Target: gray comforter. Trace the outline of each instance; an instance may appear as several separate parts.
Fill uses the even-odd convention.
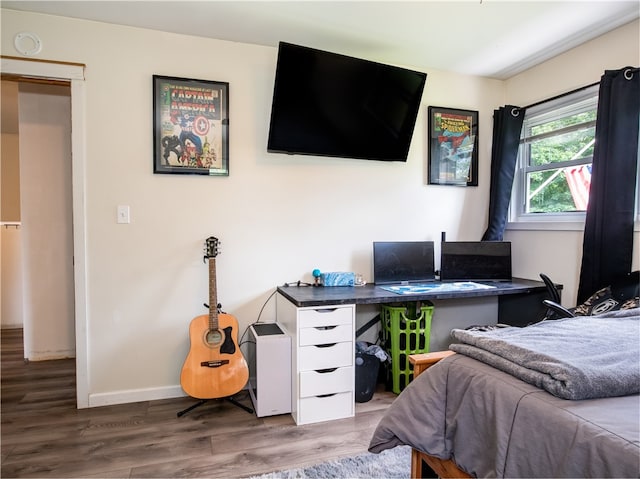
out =
[[[485,331],[452,330],[452,335],[460,344],[451,344],[450,349],[482,361],[562,398],[574,400],[629,395],[640,392],[640,309],[632,309],[599,316],[571,318],[553,321],[546,321],[524,328],[508,328]]]
[[[444,459],[453,459],[460,468],[477,477],[638,477],[640,470],[640,396],[636,394],[621,396],[628,387],[637,391],[637,372],[640,365],[637,354],[640,339],[634,314],[621,313],[617,319],[619,323],[596,317],[580,319],[582,328],[572,329],[572,321],[554,321],[522,329],[537,331],[536,339],[557,334],[565,339],[553,347],[543,346],[541,351],[529,348],[523,338],[516,339],[518,355],[524,357],[524,364],[504,366],[501,370],[462,354],[458,354],[441,361],[413,381],[391,405],[375,431],[370,443],[369,451],[377,452],[400,445],[409,445],[425,453]],[[574,400],[563,399],[539,388],[538,384],[574,395],[598,396],[608,388],[614,397]],[[484,344],[483,350],[503,359],[495,344]],[[506,372],[515,369],[525,370],[525,382]],[[625,338],[609,332],[625,330]],[[628,349],[627,355],[616,353]],[[589,342],[596,339],[597,347]]]
[[[476,477],[638,477],[640,468],[640,395],[577,401],[561,399],[481,362],[458,353],[438,363],[413,381],[390,406],[375,431],[369,446],[370,452],[377,452],[400,445],[407,445],[442,459],[453,459],[459,467]]]

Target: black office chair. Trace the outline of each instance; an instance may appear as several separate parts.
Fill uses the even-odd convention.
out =
[[[549,299],[542,300],[547,309],[547,313],[543,319],[556,319],[579,316],[590,316],[604,313],[610,311],[640,307],[640,271],[634,271],[615,279],[612,284],[599,290],[592,295],[583,303],[573,308],[567,309],[560,304],[560,293],[548,276],[539,274],[547,288]]]
[[[545,315],[542,319],[544,320],[549,319],[557,319],[561,317],[571,317],[574,315],[569,310],[561,305],[561,297],[559,291],[551,279],[547,275],[540,273],[541,278],[545,284],[549,298],[542,301],[545,306],[547,306],[547,310]]]

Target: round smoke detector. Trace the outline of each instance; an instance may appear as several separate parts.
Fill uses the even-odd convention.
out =
[[[42,43],[40,39],[36,34],[28,32],[23,32],[16,34],[14,40],[14,45],[17,51],[23,55],[30,56],[38,54],[42,49]]]

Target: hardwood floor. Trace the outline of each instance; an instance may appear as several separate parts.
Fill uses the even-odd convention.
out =
[[[75,389],[75,360],[65,360],[24,363],[22,349],[22,329],[2,329],[1,337],[1,478],[23,477],[60,478],[83,477],[89,478],[142,477],[166,478],[187,477],[243,477],[313,464],[366,451],[372,432],[387,407],[396,396],[381,389],[368,403],[356,404],[356,415],[352,418],[296,427],[290,415],[259,418],[225,401],[211,401],[179,418],[175,414],[196,402],[191,397],[76,410]],[[241,392],[235,398],[243,404],[251,405],[247,392]]]

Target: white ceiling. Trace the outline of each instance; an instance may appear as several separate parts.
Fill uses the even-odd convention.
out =
[[[386,63],[409,66],[419,70],[435,69],[459,73],[505,79],[578,45],[640,17],[640,1],[594,1],[590,0],[548,1],[487,0],[409,1],[215,1],[7,1],[1,0],[2,8],[31,11],[232,41],[276,47],[279,41],[284,41]]]

